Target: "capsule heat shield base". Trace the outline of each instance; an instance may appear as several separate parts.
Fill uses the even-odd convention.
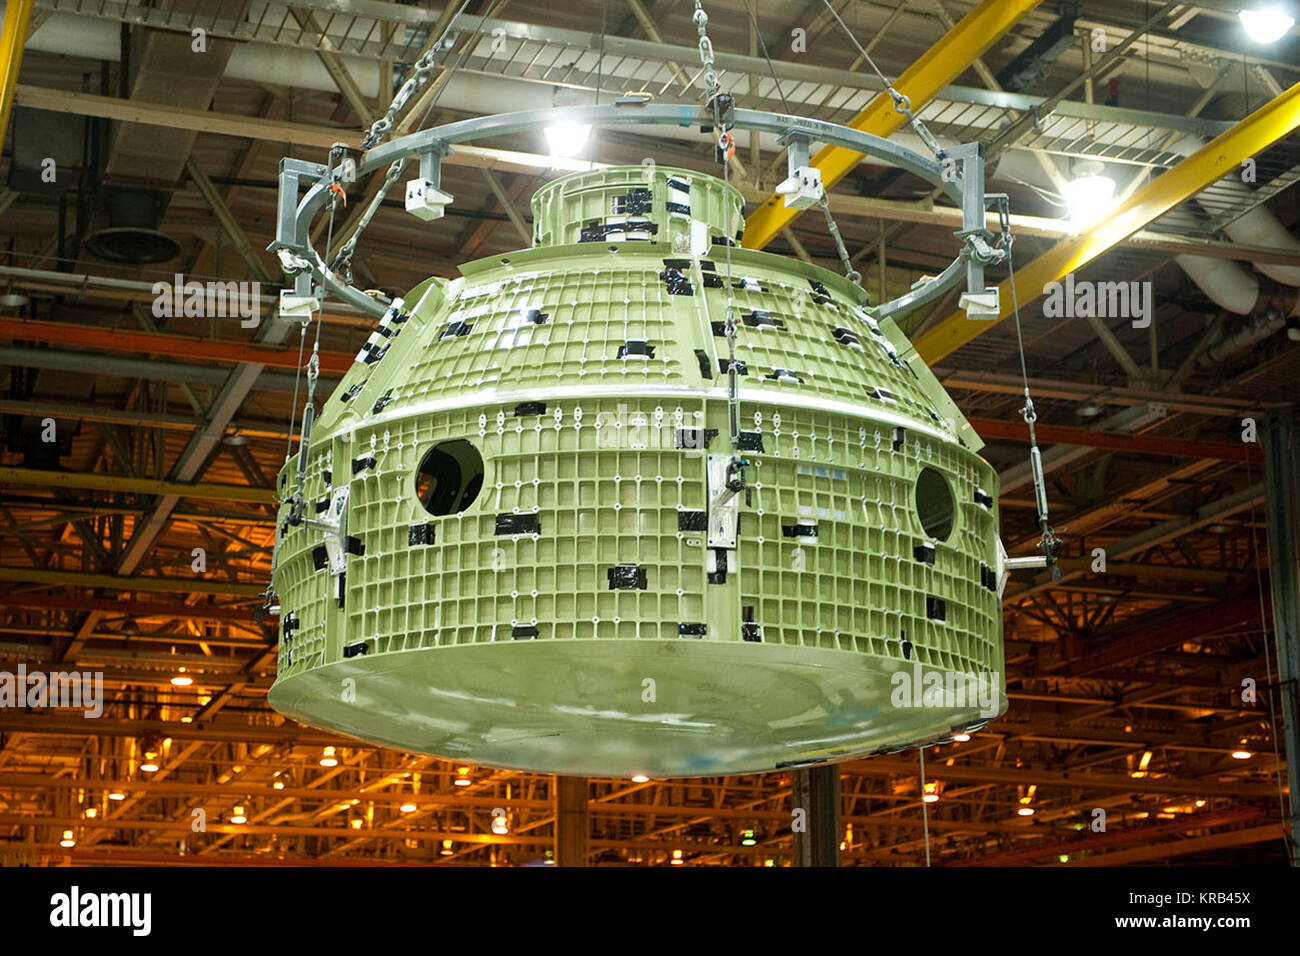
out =
[[[449,647],[436,652],[412,651],[337,662],[276,683],[269,697],[274,707],[291,718],[403,750],[440,755],[503,768],[565,774],[662,777],[750,773],[893,750],[991,717],[978,707],[896,707],[894,673],[913,683],[913,668],[904,662],[841,651],[754,644],[735,646],[683,641],[634,641],[528,641],[505,648],[491,645]],[[1006,708],[999,686],[991,702],[999,714]]]

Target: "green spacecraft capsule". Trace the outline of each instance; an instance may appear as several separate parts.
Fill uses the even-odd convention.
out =
[[[566,774],[663,777],[757,772],[903,749],[982,724],[1005,710],[996,473],[976,452],[981,443],[893,322],[877,318],[858,287],[820,267],[738,246],[743,199],[720,179],[683,169],[637,165],[573,174],[548,184],[534,196],[535,248],[468,263],[456,279],[429,278],[390,308],[315,421],[300,487],[297,456],[283,470],[273,586],[281,605],[279,667],[269,703],[286,716],[374,743],[497,767]],[[734,340],[728,337],[728,300],[733,300]]]

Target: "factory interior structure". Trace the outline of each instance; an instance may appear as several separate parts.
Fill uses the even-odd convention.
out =
[[[1300,421],[1300,4],[1238,0],[290,0],[8,0],[0,43],[0,809],[0,866],[1295,866],[1300,858]],[[267,702],[298,620],[267,599],[287,468],[299,448],[306,378],[323,401],[375,344],[376,314],[326,295],[302,339],[283,238],[285,169],[351,163],[309,238],[366,295],[385,302],[480,259],[497,269],[541,242],[549,183],[609,167],[684,170],[721,179],[743,199],[743,233],[713,248],[775,252],[796,267],[854,274],[873,304],[909,296],[965,252],[964,211],[939,185],[877,156],[757,129],[701,130],[710,75],[736,106],[865,132],[939,162],[958,144],[981,143],[988,231],[1015,254],[984,265],[992,303],[954,285],[892,317],[977,436],[997,484],[997,530],[1013,568],[1000,589],[1006,712],[937,740],[816,765],[707,776],[534,772],[383,746],[288,718]],[[366,133],[382,125],[394,137],[496,114],[600,105],[626,111],[680,108],[682,122],[508,129],[441,155],[437,214],[420,215],[386,167],[357,167]],[[20,673],[103,675],[96,707],[33,707],[3,688]],[[794,168],[819,170],[825,208],[784,203]],[[772,387],[802,384],[793,353]]]

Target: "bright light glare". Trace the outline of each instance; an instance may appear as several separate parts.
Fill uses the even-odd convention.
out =
[[[1295,20],[1277,7],[1240,11],[1238,15],[1246,34],[1254,41],[1261,44],[1272,44],[1282,38],[1294,24]]]
[[[559,123],[545,127],[544,131],[550,155],[554,157],[574,157],[584,148],[592,128],[588,125],[564,123]]]
[[[1110,211],[1114,197],[1115,181],[1099,171],[1085,171],[1064,186],[1064,195],[1068,208],[1070,221],[1076,229],[1083,229],[1100,220]]]

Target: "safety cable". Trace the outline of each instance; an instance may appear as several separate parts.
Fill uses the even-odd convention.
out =
[[[925,775],[924,746],[920,746],[918,750],[920,768],[921,800],[923,819],[923,827],[926,856],[926,867],[931,867],[931,846],[928,822],[928,808],[925,798],[926,779]]]
[[[791,114],[790,107],[782,88],[767,47],[760,31],[752,8],[748,0],[744,0],[744,5],[756,37],[760,45],[770,73],[774,82],[776,90],[781,100],[786,113]]]
[[[1282,759],[1278,746],[1279,731],[1274,696],[1274,674],[1264,598],[1264,586],[1256,527],[1256,511],[1253,501],[1250,508],[1250,527],[1251,541],[1255,556],[1254,560],[1260,620],[1264,646],[1270,731],[1274,760],[1274,771],[1279,803],[1279,811],[1285,828],[1288,822],[1281,771]],[[1290,857],[1289,863],[1293,866],[1298,865],[1293,853],[1293,841],[1284,838],[1283,842]],[[1247,487],[1254,487],[1253,475],[1249,456],[1245,462]],[[1290,800],[1300,800],[1300,796],[1292,794]],[[1273,638],[1277,639],[1276,625],[1273,629]]]

